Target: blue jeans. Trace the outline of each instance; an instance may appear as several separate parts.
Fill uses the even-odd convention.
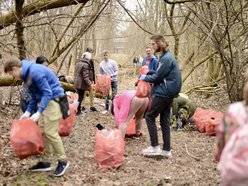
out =
[[[111,87],[112,91],[111,100],[113,100],[117,93],[118,83],[117,81],[112,81],[111,83]],[[110,94],[107,96],[106,95],[105,104],[105,110],[109,110],[109,106]]]

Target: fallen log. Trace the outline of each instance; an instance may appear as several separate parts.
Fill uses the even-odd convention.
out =
[[[14,80],[11,76],[4,76],[0,77],[0,87],[7,86],[17,86],[22,84],[22,81],[20,80],[16,80],[18,81]],[[76,92],[76,90],[73,86],[73,84],[68,83],[64,82],[60,82],[62,87],[65,89],[63,90],[74,92]]]
[[[10,76],[3,76],[1,77],[0,78],[0,87],[11,86],[17,86],[22,84],[22,81],[20,80],[17,81],[15,80]],[[76,90],[73,85],[74,84],[64,82],[60,82],[63,89],[66,91],[76,92]],[[105,98],[105,97],[98,93],[95,93],[95,97],[97,98],[101,98],[101,99]]]

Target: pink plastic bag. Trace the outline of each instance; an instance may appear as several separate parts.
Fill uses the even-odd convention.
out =
[[[102,130],[97,130],[95,136],[96,140],[95,147],[95,159],[100,168],[104,169],[113,168],[117,168],[123,164],[124,162],[124,151],[125,143],[121,131],[117,129],[106,129]]]
[[[142,66],[139,70],[140,75],[144,75],[148,73],[149,71],[149,70],[148,66]]]
[[[59,135],[62,136],[69,136],[72,130],[74,122],[75,122],[76,115],[78,104],[70,104],[69,106],[71,114],[70,115],[70,116],[65,119],[60,119],[58,130]]]
[[[248,169],[248,125],[244,125],[235,130],[230,139],[225,146],[221,155],[220,161],[218,165],[218,168],[221,174],[221,185],[244,185],[244,186],[248,185],[248,173],[247,175]]]
[[[95,89],[96,93],[98,93],[104,96],[107,96],[109,94],[111,87],[111,77],[107,75],[97,75],[96,78],[96,85]]]
[[[10,136],[10,140],[15,153],[20,159],[23,159],[28,157],[32,155],[43,154],[44,150],[44,144],[42,135],[38,126],[33,120],[29,119],[21,119],[19,120],[14,120],[11,129]]]
[[[134,118],[130,120],[127,126],[125,136],[127,137],[131,137],[135,135],[136,133],[136,122],[135,118]]]
[[[150,84],[145,81],[141,80],[140,80],[137,87],[136,92],[136,96],[140,98],[142,98],[149,97],[149,96],[151,92],[151,88]]]
[[[206,132],[206,128],[207,130],[207,135],[215,135],[215,130],[217,126],[220,122],[223,117],[223,113],[215,111],[216,110],[211,109],[207,109],[197,108],[193,116],[193,119],[196,126],[199,131],[199,132],[204,133]],[[214,123],[213,121],[214,119]]]

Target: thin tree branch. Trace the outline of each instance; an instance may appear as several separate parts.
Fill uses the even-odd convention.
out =
[[[36,14],[49,9],[52,9],[66,6],[73,5],[81,3],[86,3],[90,0],[42,0],[38,0],[34,2],[26,5],[23,8],[23,17],[25,17]],[[5,14],[0,17],[0,30],[14,23],[16,23],[15,22],[17,18],[15,14],[17,13],[13,11],[9,11],[9,12]]]
[[[195,2],[199,0],[182,0],[174,1],[164,0],[165,3],[170,4],[179,4],[191,2]]]

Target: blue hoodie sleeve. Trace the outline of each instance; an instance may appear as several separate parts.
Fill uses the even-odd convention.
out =
[[[158,84],[162,82],[163,82],[164,79],[171,70],[173,65],[173,62],[171,58],[167,57],[165,58],[161,58],[161,64],[157,71],[152,75],[147,75],[145,79],[145,81],[150,82],[148,83],[153,83]]]
[[[34,110],[37,104],[37,102],[34,96],[31,94],[31,99],[30,100],[26,111],[27,111],[31,113],[33,113]]]
[[[42,72],[30,72],[31,74],[32,79],[33,83],[35,83],[41,94],[42,95],[38,112],[42,113],[46,108],[49,102],[51,101],[52,97],[52,91],[45,76]]]

